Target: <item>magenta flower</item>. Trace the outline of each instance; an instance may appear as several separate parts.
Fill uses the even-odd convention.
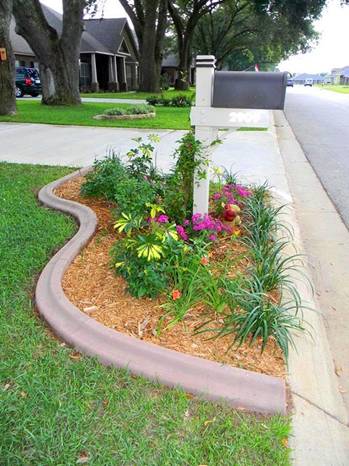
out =
[[[251,191],[249,190],[245,187],[240,185],[236,185],[236,192],[239,196],[243,197],[247,197],[251,196]]]
[[[217,240],[217,236],[215,234],[211,234],[210,236],[209,234],[209,239],[212,241],[216,241]]]
[[[156,222],[161,223],[168,223],[169,219],[167,215],[162,214],[160,215],[156,218]]]
[[[188,226],[190,223],[191,222],[187,219],[185,219],[183,223],[184,226]]]
[[[196,223],[202,219],[202,215],[199,213],[195,214],[192,217],[192,222],[195,223]]]
[[[221,193],[217,193],[219,192],[215,193],[212,195],[212,199],[215,200],[217,200],[221,198],[222,197]]]
[[[189,237],[188,236],[183,226],[179,225],[177,225],[176,228],[177,232],[181,238],[182,240],[187,241]]]

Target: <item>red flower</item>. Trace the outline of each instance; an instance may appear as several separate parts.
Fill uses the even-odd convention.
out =
[[[208,265],[209,261],[209,259],[207,257],[203,256],[200,261],[201,264],[205,266]]]
[[[175,300],[179,299],[181,296],[181,292],[178,290],[176,289],[172,291],[172,299]]]

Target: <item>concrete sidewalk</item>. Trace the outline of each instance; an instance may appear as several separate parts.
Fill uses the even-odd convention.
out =
[[[345,358],[348,339],[345,308],[348,295],[348,232],[340,227],[340,219],[315,176],[282,114],[277,114],[278,127],[264,132],[224,132],[224,143],[218,146],[213,155],[213,163],[225,167],[238,175],[243,181],[258,183],[268,180],[278,201],[288,205],[287,220],[293,225],[297,250],[301,253],[309,251],[310,268],[306,272],[314,281],[316,289],[315,300],[308,288],[301,281],[296,284],[308,304],[314,311],[305,310],[305,319],[311,326],[312,339],[304,334],[296,338],[298,352],[291,351],[289,365],[289,382],[294,409],[293,420],[293,433],[290,441],[296,466],[345,466],[349,464],[349,438],[348,417],[342,394],[348,382],[347,371],[349,362]],[[14,162],[85,166],[90,164],[96,156],[102,157],[109,146],[122,154],[135,144],[132,138],[146,135],[150,131],[103,128],[10,124],[2,123],[0,127],[1,144],[0,159]],[[170,155],[184,131],[156,131],[162,138],[157,150],[159,166],[165,169],[171,165]],[[324,321],[332,301],[337,309],[328,315],[333,329],[333,339],[338,339],[336,348],[329,343]],[[342,367],[336,367],[333,361],[341,361]],[[327,282],[317,278],[320,272]],[[304,235],[302,243],[301,231]]]

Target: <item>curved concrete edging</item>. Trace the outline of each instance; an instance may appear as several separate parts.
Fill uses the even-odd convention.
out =
[[[170,387],[178,387],[209,400],[223,401],[236,408],[271,414],[286,412],[286,397],[285,382],[279,378],[232,367],[164,348],[107,328],[82,312],[68,300],[63,291],[61,284],[64,273],[70,264],[95,233],[97,222],[96,214],[88,207],[75,202],[59,198],[53,194],[53,190],[70,179],[85,173],[90,169],[83,169],[75,172],[42,188],[38,197],[45,206],[64,212],[76,218],[80,226],[76,234],[48,263],[41,274],[37,284],[35,296],[38,310],[58,336],[84,354],[97,357],[103,364],[118,367],[128,368],[133,374],[140,375],[152,380],[158,381]]]

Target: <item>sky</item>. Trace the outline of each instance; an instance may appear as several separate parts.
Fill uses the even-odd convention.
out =
[[[310,52],[293,56],[279,65],[280,71],[288,71],[292,73],[298,73],[305,72],[312,73],[329,72],[332,68],[339,67],[349,66],[349,6],[340,7],[340,0],[328,0],[327,5],[323,11],[322,16],[314,25],[316,30],[321,34],[319,42]],[[105,0],[104,17],[116,17],[125,16],[125,12],[117,0]],[[43,3],[53,8],[57,11],[62,11],[62,0],[42,0]]]

